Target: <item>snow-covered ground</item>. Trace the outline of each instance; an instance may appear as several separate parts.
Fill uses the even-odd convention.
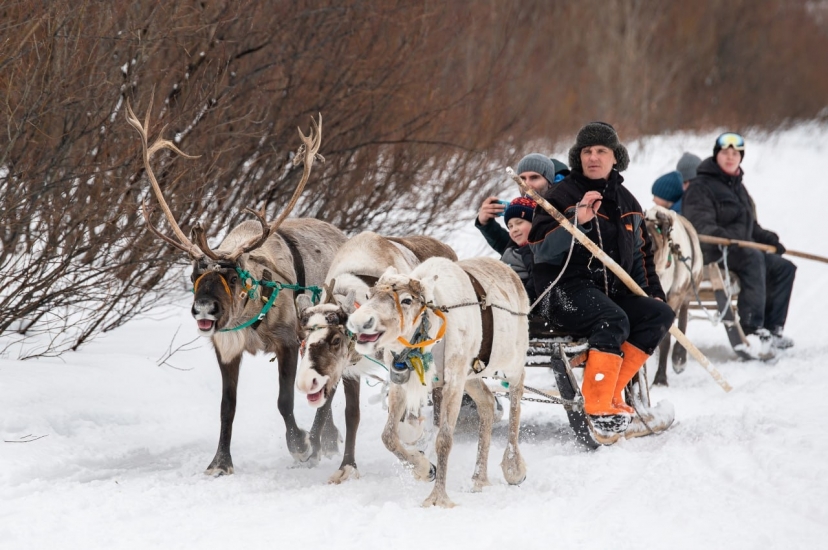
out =
[[[504,422],[497,426],[488,468],[493,485],[478,494],[470,492],[476,443],[470,434],[459,435],[449,461],[448,491],[458,506],[452,510],[419,508],[431,485],[414,481],[378,439],[385,415],[380,405],[365,402],[379,390],[364,386],[357,459],[362,478],[337,486],[325,484],[340,459],[325,459],[314,470],[295,466],[286,449],[283,423],[276,409],[277,369],[265,356],[244,358],[232,444],[236,475],[214,478],[202,474],[215,452],[219,426],[220,376],[209,342],[201,341],[158,366],[178,329],[175,347],[195,336],[186,297],[154,318],[139,319],[62,358],[23,362],[0,358],[0,477],[0,549],[49,548],[463,548],[820,548],[828,535],[828,399],[828,346],[824,313],[828,307],[828,265],[793,258],[799,267],[787,332],[797,344],[774,365],[735,361],[723,329],[701,320],[691,322],[688,334],[735,388],[726,394],[692,358],[684,374],[669,373],[671,387],[652,389],[653,400],[669,399],[676,407],[677,423],[669,432],[584,453],[574,442],[561,406],[525,403],[521,444],[529,476],[519,488],[506,485],[498,468],[505,443]],[[828,150],[828,130],[808,125],[765,137],[747,135],[746,178],[764,226],[779,232],[787,248],[828,256],[822,201],[828,198],[824,164]],[[657,176],[673,168],[683,149],[708,157],[716,134],[660,136],[629,145],[633,163],[624,177],[644,207],[651,205],[650,185]],[[450,239],[464,257],[483,252],[483,239],[470,228],[470,221]],[[295,411],[302,427],[310,428],[313,412],[299,395]],[[344,401],[340,391],[333,403],[338,426],[344,431]],[[550,387],[549,373],[532,372],[531,385]]]

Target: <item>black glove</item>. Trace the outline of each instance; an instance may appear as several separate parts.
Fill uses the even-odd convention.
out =
[[[776,254],[781,255],[785,253],[786,252],[786,248],[779,242],[778,241],[775,245],[776,249]]]

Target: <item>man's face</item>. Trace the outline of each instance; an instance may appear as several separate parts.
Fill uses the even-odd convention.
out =
[[[546,190],[549,184],[545,177],[539,173],[531,171],[527,171],[519,174],[520,179],[529,187],[541,194],[545,189]]]
[[[612,169],[616,162],[614,151],[602,145],[596,145],[583,148],[580,153],[580,158],[584,174],[591,179],[607,179]]]
[[[738,173],[739,166],[741,162],[741,156],[740,152],[730,147],[721,150],[717,154],[716,159],[717,163],[724,172],[728,174],[735,175]]]

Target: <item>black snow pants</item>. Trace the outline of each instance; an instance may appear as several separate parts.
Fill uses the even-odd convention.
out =
[[[590,285],[577,286],[563,285],[552,289],[549,294],[549,303],[543,304],[542,311],[555,329],[580,337],[587,337],[591,348],[601,351],[620,355],[622,342],[627,341],[650,356],[673,324],[675,313],[667,304],[653,298],[625,294],[610,298],[601,290]]]
[[[761,328],[766,328],[772,332],[781,331],[785,324],[796,270],[796,265],[779,255],[766,253],[756,249],[734,246],[729,246],[727,253],[727,268],[738,275],[740,283],[740,292],[738,298],[738,309],[741,325],[745,334],[750,334]]]

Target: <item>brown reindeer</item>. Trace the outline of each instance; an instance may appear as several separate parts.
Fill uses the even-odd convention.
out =
[[[266,223],[264,208],[259,212],[248,209],[259,221],[246,221],[233,228],[215,251],[209,247],[203,229],[197,224],[192,231],[192,241],[185,236],[168,207],[149,162],[154,153],[165,148],[191,159],[170,142],[159,137],[152,145],[148,146],[149,111],[142,126],[127,102],[127,120],[141,135],[144,165],[155,195],[177,239],[166,236],[152,225],[146,201],[143,205],[144,220],[152,232],[167,243],[187,253],[193,261],[194,298],[192,312],[200,334],[211,339],[221,371],[223,388],[220,413],[221,425],[217,452],[204,473],[211,475],[232,474],[234,470],[230,449],[242,352],[275,354],[278,361],[279,377],[278,409],[286,424],[288,450],[295,459],[304,462],[314,455],[336,449],[339,436],[332,422],[329,405],[318,410],[310,436],[298,427],[293,413],[294,387],[299,345],[298,322],[294,302],[295,294],[310,286],[321,285],[336,251],[346,240],[345,235],[332,225],[315,219],[285,219],[302,192],[321,143],[321,117],[307,137],[299,130],[303,143],[296,158],[304,164],[303,175],[289,204],[274,222]]]
[[[645,223],[652,242],[655,267],[666,295],[668,304],[676,312],[679,330],[686,332],[688,317],[688,304],[694,297],[694,288],[698,288],[702,278],[703,261],[697,233],[688,220],[674,212],[660,206],[654,206],[646,214]],[[659,361],[653,384],[668,386],[666,371],[667,357],[670,349],[671,339],[668,333],[659,345]],[[688,352],[677,342],[673,348],[672,361],[674,371],[678,373],[683,372]]]

